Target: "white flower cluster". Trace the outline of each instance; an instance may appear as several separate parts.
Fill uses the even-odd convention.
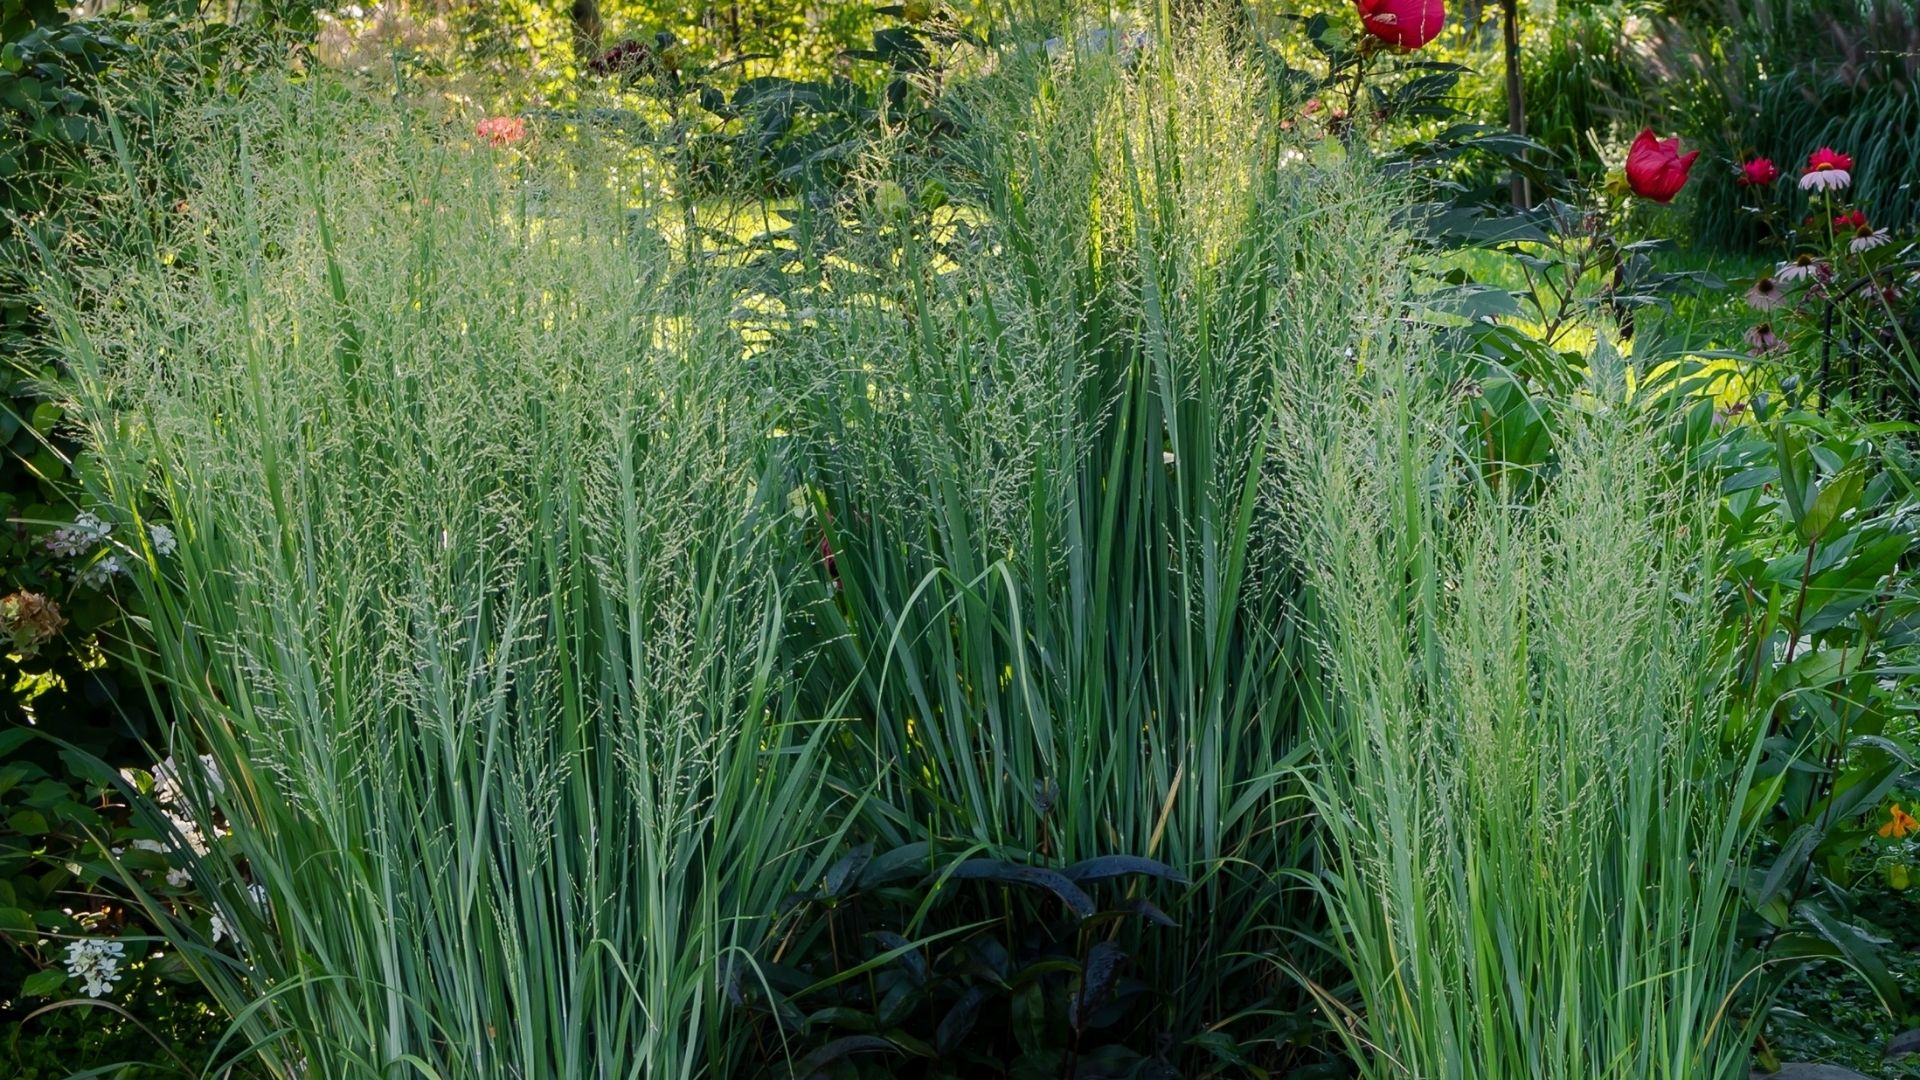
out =
[[[128,563],[121,553],[110,550],[92,559],[99,546],[108,542],[111,534],[111,526],[94,512],[81,512],[72,523],[54,530],[46,539],[45,546],[56,556],[70,560],[91,559],[78,573],[77,580],[80,584],[96,589],[104,588],[112,579],[129,573]],[[178,549],[178,538],[167,525],[152,524],[147,527],[154,552],[161,557],[170,555]]]
[[[176,805],[182,801],[186,793],[182,785],[182,777],[179,764],[173,755],[169,755],[165,760],[155,766],[153,773],[155,798],[163,804]],[[197,757],[198,777],[207,792],[222,796],[225,792],[224,781],[219,772],[216,759],[210,754],[202,754]]]
[[[67,948],[67,970],[70,976],[83,982],[85,993],[90,997],[98,998],[108,993],[121,976],[118,970],[125,946],[120,942],[106,939],[82,939],[71,942]]]
[[[205,855],[210,849],[211,841],[222,835],[216,827],[211,834],[201,828],[193,813],[193,805],[187,799],[189,789],[185,786],[180,763],[170,754],[164,761],[154,767],[154,799],[161,807],[169,823],[196,855]],[[197,769],[199,788],[212,795],[225,794],[224,781],[211,754],[201,754],[188,767]],[[165,853],[167,847],[151,840],[135,840],[135,847]]]
[[[221,914],[216,913],[211,917],[210,926],[213,942],[217,944],[224,938],[232,937],[238,940],[233,928]],[[250,903],[262,917],[267,913],[268,894],[264,886],[257,884],[249,885],[247,895]]]
[[[65,558],[76,558],[88,554],[109,536],[110,528],[101,518],[90,512],[83,512],[76,517],[73,523],[55,530],[45,540],[47,548],[56,555]]]
[[[117,554],[109,553],[83,567],[77,577],[78,583],[97,590],[104,588],[113,578],[128,573],[125,564]]]

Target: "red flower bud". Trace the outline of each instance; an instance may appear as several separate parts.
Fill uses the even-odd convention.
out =
[[[1422,48],[1439,33],[1446,19],[1445,0],[1355,0],[1364,31],[1389,45],[1409,50]]]
[[[1686,183],[1692,166],[1700,152],[1680,153],[1678,137],[1659,141],[1650,127],[1642,131],[1632,144],[1625,167],[1627,182],[1636,194],[1659,203],[1668,203]]]

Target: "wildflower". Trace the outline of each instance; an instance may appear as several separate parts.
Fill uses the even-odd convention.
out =
[[[1388,45],[1405,50],[1419,49],[1431,41],[1443,27],[1447,15],[1444,0],[1354,0],[1365,32]]]
[[[1827,277],[1826,266],[1814,255],[1804,252],[1779,265],[1775,275],[1780,282],[1788,283],[1812,277]]]
[[[1750,160],[1742,164],[1740,174],[1736,182],[1742,186],[1763,187],[1771,184],[1779,178],[1780,170],[1769,158],[1759,157]]]
[[[217,944],[226,937],[234,936],[231,929],[220,914],[216,913],[210,917],[210,927],[212,943]]]
[[[1800,189],[1811,191],[1826,191],[1844,189],[1850,185],[1853,162],[1852,157],[1837,152],[1827,147],[1823,147],[1809,155],[1808,162],[1799,183]]]
[[[151,524],[148,529],[154,551],[158,555],[164,557],[170,555],[177,550],[178,544],[176,536],[168,526],[157,524]]]
[[[66,966],[70,977],[83,981],[85,993],[90,997],[97,998],[109,993],[120,977],[118,970],[125,946],[120,942],[102,939],[80,939],[68,944]]]
[[[1868,224],[1868,219],[1862,211],[1857,209],[1837,215],[1832,219],[1835,232],[1848,232],[1864,227]]]
[[[1747,291],[1746,298],[1748,304],[1756,310],[1770,310],[1778,307],[1785,301],[1785,295],[1778,282],[1772,276],[1763,276]]]
[[[526,125],[524,120],[518,117],[497,116],[482,120],[475,127],[475,134],[485,140],[491,145],[497,148],[520,142],[526,136]]]
[[[0,599],[0,633],[11,639],[12,652],[23,659],[33,657],[41,644],[56,636],[67,623],[57,604],[42,594],[21,590]]]
[[[167,884],[172,888],[181,889],[187,888],[191,883],[191,875],[184,868],[171,868],[166,872],[165,879]]]
[[[1785,350],[1786,346],[1783,340],[1778,337],[1769,323],[1761,323],[1746,331],[1745,340],[1753,349],[1756,355],[1764,356]]]
[[[1662,204],[1669,202],[1687,182],[1691,168],[1700,153],[1696,151],[1681,155],[1678,137],[1660,141],[1649,127],[1638,134],[1630,149],[1625,168],[1628,185],[1636,194]]]
[[[1901,804],[1896,803],[1891,807],[1889,820],[1876,831],[1881,838],[1902,839],[1912,833],[1920,832],[1920,821],[1904,810]]]

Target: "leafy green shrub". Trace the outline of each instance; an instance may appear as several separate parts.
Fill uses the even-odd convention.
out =
[[[186,964],[158,938],[123,882],[135,877],[181,917],[209,917],[178,861],[168,856],[167,832],[135,820],[112,775],[94,759],[15,725],[0,735],[0,932],[7,944],[0,956],[0,1061],[17,1077],[66,1077],[83,1069],[154,1060],[176,1063],[209,1055],[225,1026]],[[139,788],[152,792],[155,773],[137,770]]]
[[[1894,866],[1905,866],[1894,837],[1902,813],[1893,808],[1918,779],[1911,675],[1920,661],[1920,582],[1908,568],[1920,513],[1920,489],[1911,453],[1891,431],[1881,435],[1797,410],[1773,409],[1760,402],[1761,423],[1735,425],[1710,448],[1727,496],[1719,515],[1727,554],[1722,557],[1730,618],[1724,633],[1737,664],[1729,729],[1763,737],[1764,755],[1749,803],[1759,813],[1760,842],[1744,891],[1759,921],[1750,937],[1768,994],[1810,962],[1833,961],[1850,968],[1873,993],[1884,1016],[1903,1019],[1914,1009],[1890,970],[1876,933],[1858,921],[1855,907],[1890,881],[1866,854],[1878,847]]]
[[[30,709],[74,739],[103,752],[120,752],[143,727],[126,730],[120,708],[140,724],[140,703],[101,653],[101,634],[113,632],[120,612],[110,596],[114,574],[97,572],[107,552],[90,526],[75,527],[74,443],[55,431],[62,412],[43,389],[59,375],[44,341],[46,327],[27,292],[22,270],[34,264],[29,233],[46,245],[83,240],[69,236],[71,207],[90,186],[94,160],[110,141],[96,89],[107,68],[133,61],[134,50],[105,24],[10,17],[0,52],[0,351],[8,359],[0,375],[6,398],[0,411],[0,518],[0,591],[44,597],[58,616],[56,632],[12,651],[0,670],[0,705],[11,717]]]
[[[1177,925],[1149,898],[1152,892],[1188,884],[1165,864],[1127,856],[1106,856],[1054,869],[916,842],[878,854],[869,846],[854,848],[828,869],[817,887],[791,899],[777,957],[729,969],[730,991],[739,1005],[764,1018],[755,1037],[767,1053],[766,1068],[776,1069],[791,1056],[796,1074],[956,1077],[980,1070],[1025,1075],[1172,1077],[1179,1048],[1160,1038],[1154,1020],[1172,987],[1155,986],[1135,976],[1125,928],[1150,923],[1154,935],[1179,933]],[[1245,1064],[1222,1037],[1223,1058]]]
[[[59,1066],[61,1073],[162,1051],[165,1045],[203,1046],[211,1014],[176,956],[159,962],[142,941],[151,932],[113,871],[107,849],[156,836],[135,831],[97,771],[80,765],[82,754],[120,766],[150,764],[147,747],[162,740],[151,704],[125,663],[133,633],[124,575],[138,548],[169,552],[176,540],[164,525],[119,517],[83,494],[89,460],[65,423],[59,386],[64,376],[44,313],[29,289],[47,251],[82,264],[100,256],[99,235],[91,231],[92,206],[110,187],[117,153],[140,156],[156,205],[178,198],[171,146],[157,136],[156,120],[185,94],[270,55],[270,47],[248,29],[173,20],[65,19],[63,4],[0,4],[0,358],[0,445],[0,632],[6,644],[0,666],[0,908],[6,945],[0,977],[8,1057],[22,1076]],[[130,983],[108,1000],[115,1008],[35,1010],[74,989],[59,958],[73,938],[101,928],[124,940]],[[32,737],[28,723],[58,735],[69,751]]]

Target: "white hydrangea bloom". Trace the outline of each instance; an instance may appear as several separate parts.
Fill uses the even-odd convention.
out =
[[[98,998],[108,993],[121,976],[118,970],[120,961],[124,954],[124,945],[117,941],[102,939],[82,939],[71,942],[67,949],[67,969],[70,976],[82,981],[84,992],[90,997]]]
[[[167,526],[159,524],[151,524],[148,528],[153,548],[156,554],[163,557],[171,555],[177,550],[178,544],[177,538],[173,531]]]
[[[101,589],[114,577],[128,573],[126,566],[118,555],[109,553],[96,560],[84,568],[77,577],[80,583],[94,589]]]
[[[180,763],[170,754],[165,760],[155,766],[153,773],[155,799],[163,804],[178,805],[186,794],[181,782]],[[220,796],[225,793],[224,781],[219,771],[216,759],[210,754],[202,754],[197,756],[198,778],[209,792]]]

